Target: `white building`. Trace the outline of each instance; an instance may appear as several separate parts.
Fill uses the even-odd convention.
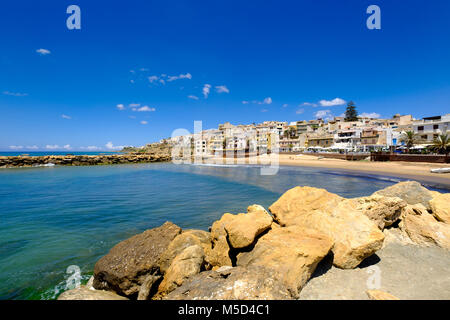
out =
[[[442,116],[427,117],[413,122],[413,129],[414,133],[418,135],[420,142],[425,143],[430,143],[434,140],[441,134],[450,134],[450,114],[447,114]]]

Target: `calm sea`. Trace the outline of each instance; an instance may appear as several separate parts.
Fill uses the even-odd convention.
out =
[[[23,151],[21,152],[0,152],[0,156],[18,156],[22,155],[35,156],[39,156],[60,155],[69,155],[67,154],[74,155],[99,155],[122,154],[119,152],[81,152],[59,151],[52,152],[44,151],[34,151],[26,152],[28,151]]]
[[[68,277],[67,268],[72,265],[79,266],[85,282],[92,273],[95,262],[118,242],[146,229],[156,227],[169,220],[184,228],[206,229],[225,212],[237,213],[246,211],[247,206],[255,203],[268,207],[286,190],[298,185],[305,185],[325,188],[346,197],[365,196],[393,184],[395,180],[358,177],[315,168],[282,167],[276,176],[261,176],[259,167],[240,167],[161,164],[141,164],[133,165],[0,169],[0,299],[54,299],[64,290]]]

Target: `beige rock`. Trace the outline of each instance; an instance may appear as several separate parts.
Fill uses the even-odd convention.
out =
[[[425,188],[419,183],[415,181],[407,181],[405,182],[401,182],[394,185],[381,190],[375,192],[374,195],[378,194],[379,195],[390,197],[398,197],[404,200],[409,204],[412,205],[420,203],[428,209],[430,209],[429,201],[432,199],[432,195],[429,190]]]
[[[450,193],[444,193],[446,194],[442,194],[434,195],[431,201],[430,202],[430,206],[434,217],[438,220],[447,224],[450,224]]]
[[[208,257],[208,263],[214,267],[228,266],[232,266],[232,262],[230,258],[230,248],[228,244],[227,235],[225,228],[226,223],[233,219],[233,215],[229,213],[225,213],[220,220],[214,222],[211,228],[212,248],[210,253]]]
[[[436,220],[429,212],[422,207],[417,205],[415,206],[408,206],[403,214],[402,220],[399,225],[399,228],[415,243],[424,246],[428,246],[435,245],[446,249],[450,249],[450,225]]]
[[[66,291],[61,294],[58,298],[58,300],[128,300],[126,297],[120,296],[110,291],[98,290],[93,289],[86,286],[81,286],[75,289]]]
[[[227,266],[232,266],[230,254],[230,250],[235,249],[241,249],[249,246],[254,243],[258,236],[265,231],[270,229],[273,220],[269,213],[261,206],[257,205],[253,205],[248,207],[246,214],[243,213],[235,215],[226,212],[219,221],[214,222],[211,228],[212,250],[208,253],[206,261],[214,267]]]
[[[371,300],[400,300],[400,299],[386,292],[379,290],[367,290],[366,292],[368,296]]]
[[[289,190],[280,197],[269,209],[278,223],[285,226],[296,225],[306,228],[313,229],[330,237],[334,242],[334,246],[332,250],[334,254],[333,264],[338,267],[343,268],[354,268],[363,260],[374,253],[382,247],[384,235],[370,219],[359,211],[355,209],[355,204],[337,195],[330,193],[326,190],[309,187],[296,187]]]
[[[159,263],[160,267],[161,273],[165,273],[172,263],[173,259],[184,250],[188,247],[196,245],[202,247],[205,255],[206,256],[210,255],[212,243],[211,242],[211,233],[201,230],[184,230],[182,233],[175,237],[175,238],[169,245],[167,249],[161,256]]]
[[[101,289],[111,290],[123,295],[128,296],[138,294],[140,287],[149,275],[155,275],[160,272],[159,267],[160,258],[169,245],[176,236],[181,233],[181,228],[168,221],[160,227],[148,230],[121,242],[112,248],[109,253],[100,259],[96,264],[94,268],[94,288]]]
[[[239,253],[237,260],[237,265],[246,267],[253,266],[261,266],[267,269],[273,270],[274,276],[284,283],[292,296],[297,298],[301,289],[313,273],[317,265],[329,252],[333,245],[333,241],[329,237],[312,230],[303,229],[297,226],[291,226],[289,227],[273,229],[259,239],[253,250],[249,252]]]
[[[231,246],[236,249],[244,248],[254,243],[256,237],[266,230],[270,229],[273,219],[262,206],[257,205],[253,205],[248,207],[246,215],[243,213],[233,216],[233,218],[224,225],[226,231],[228,235],[228,239]]]
[[[274,276],[273,270],[258,266],[252,266],[247,268],[239,267],[222,267],[215,271],[205,271],[193,276],[186,281],[179,287],[167,295],[162,298],[165,300],[287,300],[292,298],[285,286],[286,285]]]
[[[162,296],[172,291],[183,284],[184,281],[189,277],[199,273],[203,264],[205,255],[202,247],[198,245],[194,245],[188,247],[181,252],[173,261],[166,273],[163,280],[159,286],[158,291],[158,295]]]
[[[388,197],[375,194],[368,197],[357,198],[346,200],[354,203],[355,209],[359,211],[365,215],[371,220],[376,223],[380,230],[383,230],[385,227],[390,226],[394,223],[400,218],[403,208],[405,208],[407,204],[405,201],[400,198],[396,197]]]

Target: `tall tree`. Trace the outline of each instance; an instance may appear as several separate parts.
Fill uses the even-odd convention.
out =
[[[345,121],[356,121],[358,120],[357,115],[358,117],[358,114],[356,110],[356,106],[354,102],[352,101],[351,101],[347,103],[347,106],[345,114]]]

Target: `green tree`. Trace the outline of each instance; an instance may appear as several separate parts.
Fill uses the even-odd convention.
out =
[[[405,145],[409,153],[410,148],[412,148],[416,143],[417,139],[417,135],[412,131],[407,131],[403,133],[401,138],[400,141],[404,142]]]
[[[446,134],[441,134],[434,140],[432,146],[429,148],[433,151],[440,154],[448,154],[450,151],[450,136],[449,136]]]
[[[345,114],[345,121],[356,121],[358,120],[357,115],[358,117],[358,114],[356,110],[356,106],[354,102],[352,101],[351,101],[347,103],[347,106]]]

